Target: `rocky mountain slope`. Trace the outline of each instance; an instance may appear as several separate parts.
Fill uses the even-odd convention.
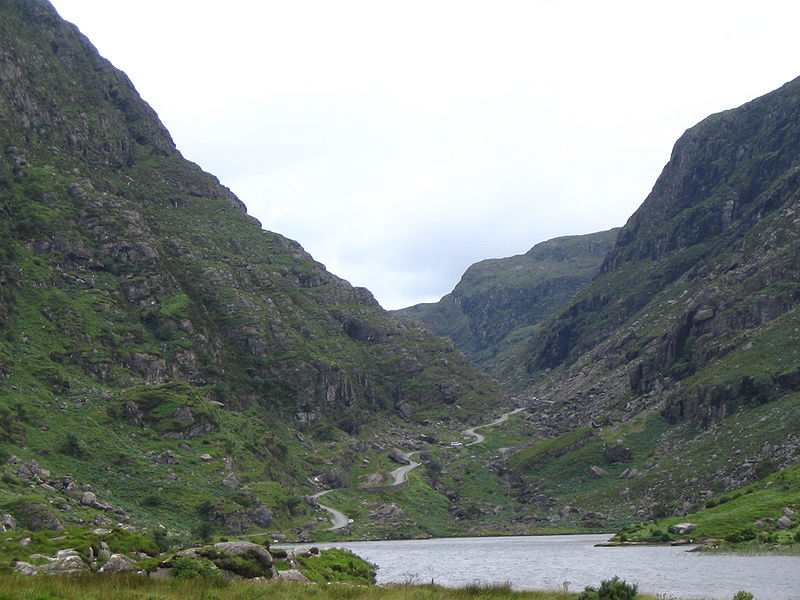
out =
[[[318,452],[318,440],[347,440],[367,424],[426,419],[465,420],[502,398],[496,386],[472,367],[450,342],[384,312],[366,289],[356,288],[326,271],[295,242],[263,230],[238,199],[212,176],[183,159],[153,110],[139,97],[129,79],[103,59],[73,25],[63,22],[46,0],[14,0],[0,4],[0,421],[0,441],[10,493],[0,498],[0,508],[34,527],[87,520],[97,513],[186,524],[205,521],[230,531],[268,525],[273,517],[307,519],[311,510],[296,499],[311,488],[306,478],[332,472],[341,480],[351,466],[352,452]]]
[[[485,260],[470,266],[452,292],[444,296],[439,302],[422,304],[394,311],[396,315],[420,321],[436,333],[451,338],[461,350],[477,363],[486,366],[501,352],[530,334],[533,328],[555,313],[595,276],[606,253],[613,243],[618,230],[614,230],[586,235],[557,238],[537,244],[525,254],[506,258]]]
[[[525,345],[503,360],[507,383],[523,393],[540,397],[537,426],[548,435],[584,427],[546,447],[530,446],[508,462],[524,489],[565,494],[542,482],[558,462],[583,488],[582,504],[610,505],[609,499],[619,494],[628,501],[625,509],[641,515],[683,513],[713,496],[795,464],[800,457],[800,349],[798,345],[800,267],[800,78],[741,107],[711,116],[686,132],[676,143],[670,160],[646,200],[619,233],[595,280],[529,338]]]

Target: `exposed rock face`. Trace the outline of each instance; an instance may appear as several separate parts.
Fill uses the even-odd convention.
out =
[[[453,402],[477,387],[487,385],[452,348],[423,329],[393,318],[380,309],[371,294],[328,273],[294,242],[263,230],[228,189],[181,157],[155,113],[138,96],[130,81],[101,57],[75,27],[61,21],[48,2],[37,0],[4,9],[1,53],[9,59],[0,96],[0,110],[7,144],[3,170],[16,179],[35,177],[34,170],[49,164],[47,194],[34,194],[10,214],[11,221],[48,207],[48,223],[31,220],[14,235],[64,278],[86,282],[93,271],[112,276],[107,285],[94,288],[109,306],[119,307],[160,343],[135,347],[93,339],[95,356],[72,355],[86,376],[109,384],[120,378],[119,366],[132,377],[151,384],[175,379],[204,384],[237,363],[238,378],[226,381],[242,403],[267,396],[303,406],[309,404],[323,414],[356,405],[368,411],[405,403]],[[406,374],[424,382],[427,364],[454,373],[451,379],[417,391],[396,389],[397,376]],[[83,332],[73,331],[62,312],[49,307],[49,319],[74,343]],[[175,418],[189,426],[196,417],[187,406]],[[131,423],[140,420],[135,406],[125,414]],[[287,362],[272,357],[288,353],[298,358]],[[34,282],[17,279],[16,286],[25,288]]]
[[[20,506],[18,515],[21,522],[25,524],[26,528],[32,531],[59,530],[64,529],[61,521],[57,518],[48,505],[39,503],[26,503]]]
[[[743,330],[751,330],[777,319],[795,306],[800,296],[797,292],[797,234],[793,224],[797,207],[795,166],[800,156],[798,136],[788,135],[784,127],[798,127],[798,80],[739,108],[710,117],[688,131],[676,144],[671,158],[647,199],[622,230],[600,269],[600,277],[530,343],[529,371],[574,364],[582,355],[602,355],[604,364],[626,365],[631,390],[638,395],[657,391],[695,372],[729,352],[732,337]],[[645,336],[638,335],[646,319],[650,319],[652,332]],[[668,409],[679,418],[691,418],[693,411]]]
[[[507,258],[486,260],[472,265],[464,274],[455,289],[436,303],[418,305],[395,311],[398,315],[423,322],[436,333],[450,338],[471,358],[481,364],[486,364],[502,349],[508,346],[507,337],[515,329],[536,325],[555,313],[577,292],[588,284],[596,274],[605,255],[612,245],[618,229],[587,235],[557,238],[537,244],[525,254]]]
[[[800,83],[799,79],[738,108],[714,115],[688,130],[676,143],[671,158],[646,200],[620,231],[596,278],[527,340],[525,372],[514,367],[512,355],[503,365],[508,383],[546,401],[537,415],[539,427],[550,433],[588,426],[611,427],[634,418],[652,424],[668,422],[672,433],[652,434],[646,450],[659,457],[647,469],[630,467],[628,475],[646,480],[636,486],[649,489],[633,510],[646,512],[659,496],[673,501],[676,515],[686,503],[697,503],[712,484],[729,490],[761,478],[800,459],[796,435],[786,421],[798,418],[800,408],[792,398],[798,385],[796,345],[800,314],[800,194]],[[742,447],[742,439],[768,439]],[[762,408],[779,401],[782,410]],[[741,439],[731,436],[735,423]]]
[[[421,325],[398,319],[383,311],[368,290],[356,287],[328,272],[294,241],[264,230],[229,189],[196,165],[184,160],[153,110],[139,96],[127,77],[102,58],[77,28],[63,21],[46,0],[27,0],[0,4],[0,331],[0,380],[9,392],[7,406],[22,406],[23,416],[3,412],[3,440],[23,447],[27,429],[46,425],[38,411],[59,410],[75,422],[75,436],[101,426],[86,419],[87,402],[103,402],[103,412],[122,426],[135,427],[162,440],[193,440],[219,431],[237,418],[216,418],[224,410],[260,431],[252,437],[258,440],[279,421],[301,426],[318,421],[351,435],[380,413],[411,419],[422,409],[442,409],[459,419],[457,406],[474,408],[503,396],[498,387],[470,365],[449,340],[438,338]],[[281,459],[280,439],[267,448],[259,442],[244,450],[289,484],[296,475]],[[127,448],[86,448],[85,460],[96,460],[94,454],[125,462]],[[20,466],[20,477],[40,484],[48,475],[32,460]],[[163,467],[187,459],[161,455]],[[240,518],[268,522],[265,511]],[[43,448],[39,459],[44,465],[55,448]],[[106,506],[86,497],[84,505],[106,510]],[[164,474],[162,483],[177,483],[177,476]],[[137,486],[119,485],[115,491],[125,493]]]

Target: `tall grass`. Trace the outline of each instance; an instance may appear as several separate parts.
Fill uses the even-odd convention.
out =
[[[477,583],[454,589],[431,585],[362,586],[345,584],[330,584],[324,585],[283,582],[259,582],[212,579],[183,580],[151,578],[133,575],[101,576],[88,574],[75,576],[38,576],[29,578],[12,575],[0,576],[0,600],[262,600],[533,600],[569,600],[576,595],[562,592],[532,592],[514,591],[509,584],[494,585]]]

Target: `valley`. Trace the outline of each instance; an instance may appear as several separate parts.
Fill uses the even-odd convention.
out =
[[[162,567],[167,551],[203,543],[204,559],[277,577],[260,547],[243,550],[260,568],[228,556],[230,538],[300,542],[569,533],[614,533],[620,543],[708,542],[708,547],[794,553],[800,548],[800,349],[800,78],[737,109],[710,116],[684,133],[644,204],[618,229],[539,242],[523,255],[477,262],[441,301],[388,312],[370,294],[329,272],[296,242],[264,229],[231,190],[180,154],[169,133],[124,74],[102,58],[77,28],[61,19],[47,0],[14,0],[0,5],[0,308],[0,527],[5,534],[0,571],[38,571],[70,542],[86,569],[101,569],[114,549],[150,573]],[[339,556],[358,576],[367,580],[362,563]]]

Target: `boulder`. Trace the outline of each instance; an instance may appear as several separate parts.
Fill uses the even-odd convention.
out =
[[[199,457],[202,462],[208,462],[213,461],[213,457],[209,454],[205,453],[207,454],[203,454]]]
[[[389,458],[398,463],[404,465],[409,465],[411,462],[406,453],[398,448],[392,448],[388,454]]]
[[[45,478],[50,476],[50,472],[46,469],[40,467],[35,459],[31,459],[31,460],[21,464],[17,472],[18,476],[24,479],[30,479]]]
[[[384,484],[384,479],[382,473],[372,473],[366,475],[366,480],[360,485],[363,487],[373,487],[380,486]]]
[[[288,569],[290,570],[281,571],[277,572],[277,579],[288,581],[304,583],[308,583],[309,581],[307,577],[302,573],[298,570],[294,569]]]
[[[678,535],[685,535],[689,533],[695,529],[697,525],[694,523],[688,522],[683,523],[679,523],[672,526],[671,529],[672,532]]]
[[[227,489],[232,490],[239,488],[239,481],[237,477],[232,473],[231,473],[222,480],[221,485]]]
[[[55,558],[51,563],[41,566],[38,570],[44,571],[50,574],[72,574],[88,570],[89,567],[75,550],[70,548],[57,551]]]
[[[0,520],[0,531],[9,531],[17,529],[17,522],[15,518],[9,514],[2,514],[2,520]]]
[[[260,545],[251,542],[241,541],[233,541],[229,542],[221,542],[214,544],[214,548],[233,555],[249,554],[258,557],[259,562],[265,565],[272,566],[273,562],[272,556],[266,548]]]
[[[38,574],[38,569],[31,564],[23,561],[17,561],[13,563],[14,569],[20,574],[28,576],[32,576]]]
[[[631,479],[641,477],[642,473],[636,469],[626,469],[619,475],[619,479]]]
[[[600,479],[608,475],[608,471],[600,467],[596,466],[591,466],[590,471],[593,477],[597,479]]]
[[[80,504],[84,506],[92,506],[97,503],[96,493],[89,491],[83,492],[80,502]]]
[[[792,520],[786,516],[781,516],[777,521],[775,525],[777,529],[781,530],[785,530],[791,528],[793,524]]]
[[[18,515],[27,528],[32,531],[55,530],[60,530],[64,527],[59,520],[51,511],[49,504],[39,503],[25,503],[20,506]]]
[[[97,554],[97,558],[102,560],[106,560],[110,559],[111,555],[110,549],[108,545],[105,541],[101,541],[99,547]]]
[[[107,574],[112,574],[128,572],[134,572],[139,570],[136,561],[129,557],[123,554],[112,554],[101,568],[96,572]]]
[[[274,518],[274,514],[270,509],[265,506],[261,506],[247,511],[253,524],[259,527],[266,528],[270,526]]]
[[[176,465],[179,464],[179,456],[175,454],[169,450],[165,450],[157,459],[156,462],[160,464]]]
[[[376,521],[383,523],[395,521],[404,518],[405,514],[401,508],[394,504],[382,504],[378,508],[369,514]]]
[[[271,578],[275,576],[272,557],[268,550],[262,546],[251,542],[238,541],[234,542],[221,542],[213,545],[213,550],[217,551],[216,555],[203,548],[198,554],[209,557],[218,568],[228,571],[240,576],[249,578],[260,577],[266,577]],[[227,555],[231,555],[237,559],[232,561]]]
[[[615,446],[606,446],[605,451],[606,459],[612,464],[626,462],[632,459],[632,453],[630,449],[624,446],[620,439]]]

